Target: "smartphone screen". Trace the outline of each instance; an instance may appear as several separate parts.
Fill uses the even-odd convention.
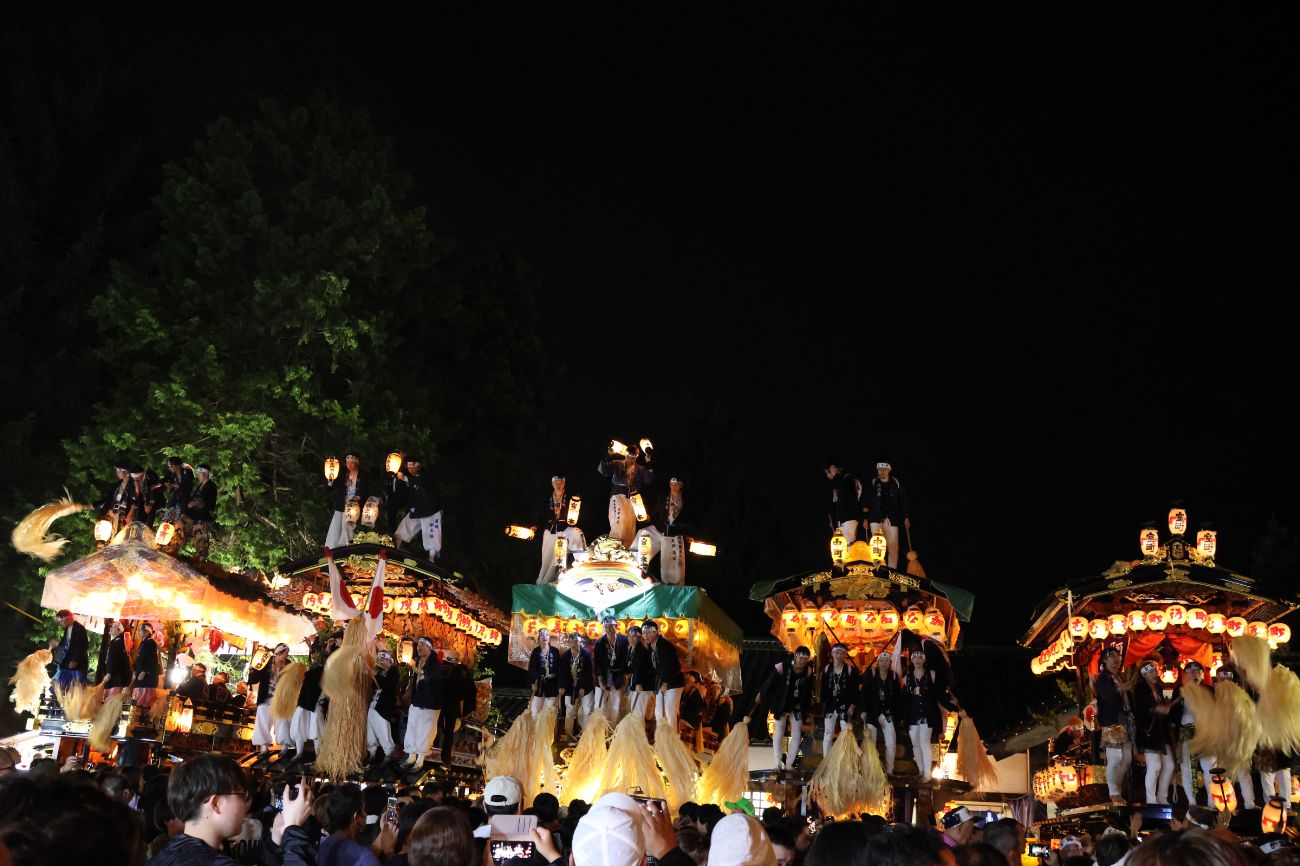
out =
[[[490,854],[494,863],[504,864],[519,863],[525,863],[532,859],[535,852],[535,845],[532,841],[512,840],[490,840]]]
[[[389,823],[395,823],[397,819],[398,805],[398,798],[394,796],[390,796],[387,800],[387,806],[385,818]]]

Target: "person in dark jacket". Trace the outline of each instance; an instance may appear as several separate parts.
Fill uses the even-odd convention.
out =
[[[349,521],[346,513],[348,502],[355,500],[362,506],[370,496],[370,480],[368,474],[361,469],[359,456],[354,451],[350,450],[345,453],[344,468],[334,480],[326,480],[327,496],[332,512],[331,520],[327,533],[325,545],[332,549],[342,547],[351,543],[355,529],[355,520]]]
[[[289,663],[289,646],[282,642],[275,646],[270,660],[260,669],[251,670],[247,678],[251,690],[255,686],[257,690],[255,724],[251,743],[266,755],[272,743],[295,752],[290,735],[290,720],[273,718],[271,711],[271,701],[280,678]]]
[[[683,521],[684,505],[683,483],[680,478],[673,476],[669,482],[669,491],[657,500],[650,525],[638,530],[634,541],[633,550],[639,552],[643,567],[648,567],[650,561],[659,556],[661,581],[666,584],[679,585],[684,584],[687,544],[686,525]],[[643,552],[643,548],[648,548],[648,556]]]
[[[166,507],[170,510],[174,510],[178,515],[191,499],[195,481],[194,470],[178,456],[170,456],[167,462],[167,469],[163,477],[163,485],[166,497]]]
[[[236,866],[237,862],[220,850],[224,841],[241,833],[248,810],[250,789],[241,769],[230,757],[213,754],[201,754],[185,761],[174,769],[168,785],[167,801],[176,817],[185,823],[183,832],[171,838],[158,854],[149,861],[148,866]],[[309,784],[299,783],[293,792],[286,786],[281,793],[284,805],[278,823],[269,831],[270,841],[264,848],[261,862],[267,866],[316,866],[315,844],[301,827],[312,814],[313,795]]]
[[[325,662],[329,655],[339,646],[339,640],[335,638],[326,642],[317,661],[305,672],[294,713],[290,723],[290,737],[294,744],[300,760],[307,760],[307,743],[313,743],[312,755],[315,751],[315,743],[319,737],[321,726],[320,707],[322,700],[322,688],[321,683]]]
[[[207,699],[210,704],[223,705],[231,701],[232,695],[229,685],[229,674],[223,671],[218,671],[214,676],[209,686]]]
[[[609,535],[617,539],[626,547],[631,546],[636,530],[636,520],[631,497],[644,491],[654,481],[654,471],[650,465],[652,456],[649,449],[643,452],[638,445],[629,445],[626,454],[617,453],[611,448],[607,448],[607,454],[598,466],[598,472],[612,481],[608,512],[610,528]]]
[[[131,685],[133,678],[132,669],[125,641],[125,627],[120,619],[110,626],[110,639],[105,658],[105,666],[100,675],[100,682],[104,699],[120,692]]]
[[[160,686],[160,663],[158,647],[154,637],[154,630],[152,624],[144,623],[140,626],[140,639],[134,666],[132,703],[143,710],[151,710],[156,700],[157,690]]]
[[[932,781],[933,758],[931,746],[933,735],[943,728],[940,706],[953,712],[958,709],[956,701],[938,680],[937,673],[927,667],[925,651],[914,651],[909,655],[910,669],[902,684],[904,716],[907,723],[915,761],[920,771],[922,783]]]
[[[862,691],[863,711],[866,719],[864,749],[869,741],[873,749],[877,742],[877,731],[883,735],[886,775],[893,776],[897,749],[896,721],[898,717],[901,692],[899,682],[892,669],[892,655],[887,652],[882,652],[876,657],[874,670],[862,680]]]
[[[676,733],[680,704],[685,681],[677,648],[669,641],[660,635],[658,625],[653,619],[647,619],[642,624],[643,638],[650,653],[650,658],[654,668],[656,700],[655,709],[657,730],[662,729]]]
[[[730,732],[734,708],[734,702],[728,693],[716,682],[710,682],[706,689],[708,709],[708,714],[706,725],[720,741]]]
[[[202,703],[207,701],[209,684],[206,675],[206,666],[196,662],[191,666],[189,674],[185,680],[178,686],[176,691],[178,696],[189,700],[194,703]]]
[[[835,737],[837,727],[843,732],[852,732],[853,717],[860,704],[860,679],[857,669],[849,662],[847,647],[837,643],[831,650],[832,661],[823,670],[820,683],[823,708],[823,757],[829,754]]]
[[[560,664],[558,650],[550,644],[551,636],[547,629],[543,628],[538,630],[538,645],[531,651],[528,672],[528,680],[531,694],[530,711],[534,719],[544,707],[555,706],[558,700]]]
[[[1157,662],[1148,660],[1140,668],[1140,681],[1133,687],[1133,699],[1136,747],[1144,753],[1146,765],[1145,777],[1146,803],[1168,804],[1169,787],[1175,765],[1169,728],[1169,715],[1172,704],[1164,699]]]
[[[629,713],[645,720],[648,708],[648,704],[655,692],[655,671],[651,651],[644,641],[641,626],[629,626],[627,636],[629,643],[626,678],[630,696]]]
[[[551,478],[551,491],[540,515],[539,525],[543,530],[541,552],[541,564],[537,580],[538,585],[554,583],[558,569],[567,567],[571,553],[586,550],[585,536],[579,527],[568,523],[571,501],[576,500],[581,503],[581,497],[573,494],[566,487],[566,478],[556,475]],[[556,545],[560,538],[564,539],[563,558],[557,556]]]
[[[769,711],[776,717],[773,740],[774,767],[778,771],[792,769],[801,745],[803,719],[812,707],[813,671],[810,665],[811,652],[806,646],[798,646],[790,660],[776,664],[769,673],[755,700],[754,709],[743,719],[748,726],[753,716],[761,707],[764,721]],[[781,745],[787,729],[791,732],[789,745],[783,757]]]
[[[1116,647],[1109,647],[1101,653],[1101,669],[1092,683],[1097,701],[1097,723],[1101,729],[1101,741],[1106,753],[1106,778],[1112,803],[1127,804],[1125,793],[1132,759],[1132,740],[1133,722],[1130,698],[1132,686],[1121,677],[1123,653]]]
[[[692,739],[698,751],[702,746],[702,731],[706,721],[707,701],[707,693],[698,671],[691,670],[685,673],[685,681],[680,706],[679,719],[689,725],[692,732]]]
[[[131,475],[132,483],[136,490],[140,507],[137,512],[137,519],[150,527],[154,527],[157,516],[165,510],[166,497],[161,478],[152,470],[137,465],[132,467]]]
[[[617,633],[617,620],[611,614],[602,618],[604,633],[596,642],[592,655],[595,691],[595,706],[603,709],[607,719],[616,725],[620,717],[620,699],[627,685],[629,642],[628,637]]]
[[[182,519],[186,540],[194,545],[197,555],[205,560],[208,555],[211,526],[216,521],[217,487],[211,478],[211,471],[208,465],[201,463],[198,467],[197,486],[190,500],[185,507]]]
[[[378,763],[386,757],[392,757],[395,749],[392,733],[392,721],[395,716],[398,680],[398,672],[393,655],[385,649],[376,654],[376,670],[373,677],[374,689],[367,718],[367,749],[374,751],[373,762]]]
[[[863,509],[860,501],[859,484],[856,477],[844,470],[842,463],[837,459],[827,460],[824,473],[829,483],[829,493],[828,520],[831,531],[840,530],[845,537],[846,545],[854,543],[863,514]]]
[[[443,545],[443,506],[431,476],[422,473],[422,459],[418,456],[407,456],[405,475],[399,473],[397,478],[404,486],[399,498],[405,503],[405,514],[393,532],[394,537],[405,550],[418,533],[428,560],[437,561]]]
[[[426,755],[430,752],[444,700],[441,664],[430,639],[422,636],[416,642],[416,658],[411,662],[412,674],[408,683],[411,694],[405,738],[404,749],[409,756],[403,766],[418,768],[422,766]]]
[[[58,677],[59,683],[66,688],[76,679],[86,683],[88,662],[88,637],[85,627],[77,621],[71,612],[65,609],[58,612],[55,619],[63,630],[63,635],[54,649],[54,660],[59,666]]]
[[[909,504],[905,490],[897,478],[891,477],[892,467],[888,462],[877,463],[877,477],[872,479],[868,493],[867,512],[872,534],[883,532],[887,542],[887,563],[890,568],[897,568],[899,551],[899,527],[910,530]]]
[[[566,737],[573,738],[575,719],[585,726],[587,717],[592,709],[595,687],[592,655],[587,649],[585,636],[575,631],[570,635],[568,647],[559,659],[560,677],[559,694],[565,707],[564,732]]]
[[[439,719],[439,737],[442,763],[449,765],[454,748],[455,736],[461,725],[462,719],[473,713],[477,706],[477,691],[471,669],[461,661],[455,650],[448,650],[443,657],[444,690],[443,709]]]
[[[105,488],[103,496],[92,505],[100,519],[109,519],[112,524],[112,534],[114,538],[119,531],[135,519],[141,504],[138,498],[136,485],[132,483],[129,468],[125,462],[119,462],[115,469],[115,480]]]

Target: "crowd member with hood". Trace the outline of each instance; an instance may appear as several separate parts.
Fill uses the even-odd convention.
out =
[[[773,739],[774,768],[777,772],[793,769],[803,737],[802,728],[803,718],[811,709],[813,686],[813,672],[809,664],[811,653],[807,647],[799,646],[789,660],[777,663],[769,673],[755,700],[753,711],[743,719],[747,726],[760,708],[764,711],[761,719],[765,721],[768,711],[776,717]],[[789,745],[783,756],[782,741],[788,729],[790,736]]]

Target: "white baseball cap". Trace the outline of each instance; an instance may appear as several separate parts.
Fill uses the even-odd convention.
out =
[[[508,807],[517,805],[521,802],[523,794],[520,783],[511,776],[497,776],[488,781],[484,789],[483,796],[483,801],[486,806],[495,807]]]

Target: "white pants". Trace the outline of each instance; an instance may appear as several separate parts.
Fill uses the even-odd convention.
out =
[[[536,695],[531,698],[530,705],[530,710],[532,717],[536,717],[544,707],[553,707],[557,705],[558,697],[544,697],[540,695]]]
[[[883,530],[887,543],[887,564],[890,569],[897,569],[899,550],[899,532],[897,527],[893,525],[891,520],[886,518],[883,523],[869,523],[872,534]]]
[[[615,726],[620,719],[620,711],[622,707],[623,692],[618,689],[606,689],[598,686],[595,691],[595,706],[603,709],[605,715],[610,724]]]
[[[270,746],[273,742],[283,747],[288,745],[292,742],[290,734],[290,723],[286,720],[272,720],[270,702],[257,705],[252,742],[254,746]]]
[[[555,543],[558,536],[565,537],[568,553],[586,550],[585,538],[581,530],[575,526],[569,526],[560,533],[555,533],[548,530],[544,531],[541,552],[541,566],[537,580],[537,584],[548,584],[555,583],[557,571],[555,559]]]
[[[663,692],[658,693],[658,699],[655,706],[656,725],[667,725],[668,729],[676,733],[678,718],[678,714],[683,688],[670,688]]]
[[[314,711],[305,710],[301,707],[297,707],[290,722],[290,736],[298,751],[303,753],[307,742],[317,740],[319,736],[319,730],[317,716]]]
[[[1126,743],[1121,747],[1106,747],[1106,778],[1110,797],[1123,797],[1127,800],[1127,786],[1129,769],[1132,762],[1132,743]]]
[[[876,725],[868,724],[866,727],[867,737],[873,749],[877,741],[877,725],[883,734],[885,746],[885,758],[884,762],[886,773],[892,776],[894,769],[897,750],[897,734],[895,724],[885,718],[883,714],[878,716]]]
[[[1180,745],[1180,765],[1181,783],[1189,804],[1196,804],[1195,787],[1193,783],[1194,775],[1192,765],[1192,760],[1189,749],[1189,741],[1183,740]],[[1200,765],[1204,781],[1208,783],[1210,776],[1210,771],[1215,765],[1215,758],[1208,756],[1199,756],[1197,759]]]
[[[628,496],[620,494],[610,496],[608,513],[610,526],[610,535],[618,540],[626,547],[630,549],[636,530],[636,518],[631,502]]]
[[[629,714],[644,720],[650,707],[654,702],[654,693],[642,690],[631,693]]]
[[[436,732],[440,710],[411,707],[409,711],[405,736],[404,750],[408,753],[408,762],[418,767],[423,763],[424,756],[429,753]]]
[[[1145,777],[1146,797],[1147,804],[1168,804],[1169,787],[1175,764],[1171,750],[1167,746],[1164,752],[1144,751],[1146,763]]]
[[[404,516],[394,532],[395,539],[404,543],[410,542],[418,532],[421,537],[427,555],[430,560],[436,559],[442,548],[442,510],[430,516],[419,518],[414,518],[408,515]]]
[[[652,525],[637,531],[633,543],[632,549],[637,551],[643,536],[651,539],[650,556],[643,566],[660,554],[664,554],[660,564],[660,573],[663,584],[684,585],[684,580],[687,540],[683,535],[665,536],[657,527]]]
[[[1254,787],[1250,770],[1243,770],[1238,773],[1237,780],[1241,793],[1240,804],[1242,808],[1250,810],[1256,808],[1256,803],[1254,795]],[[1261,789],[1263,789],[1263,774],[1261,774]]]
[[[914,760],[921,774],[922,781],[930,781],[932,775],[933,763],[931,736],[931,729],[927,723],[923,722],[909,726],[909,735],[913,750]]]
[[[394,750],[391,723],[380,715],[372,705],[368,713],[367,720],[367,750],[372,750],[377,746],[382,748],[386,757],[391,756]]]
[[[574,697],[570,695],[565,695],[565,709],[564,730],[565,736],[572,736],[575,718],[585,728],[587,719],[592,710],[594,698],[591,693],[585,693],[576,707]]]
[[[842,533],[846,542],[846,546],[854,543],[857,538],[859,524],[859,520],[849,520],[841,523],[838,527]]]
[[[333,550],[351,544],[355,531],[355,526],[345,519],[345,513],[341,511],[334,511],[327,534],[325,545]]]
[[[1280,797],[1286,804],[1286,808],[1290,810],[1290,798],[1292,787],[1292,774],[1290,769],[1281,769],[1271,773],[1261,772],[1260,776],[1262,797],[1265,801],[1274,796]],[[1253,808],[1253,805],[1246,808]]]
[[[784,756],[784,768],[790,769],[797,758],[802,741],[802,715],[791,712],[778,716],[775,722],[773,738],[773,748],[774,764],[778,767],[782,766],[783,757],[781,748],[783,739],[789,730],[789,744]]]
[[[836,712],[829,712],[824,715],[824,729],[822,758],[824,759],[829,755],[834,741],[837,723],[841,733],[852,731],[852,723],[846,716],[842,716]]]

